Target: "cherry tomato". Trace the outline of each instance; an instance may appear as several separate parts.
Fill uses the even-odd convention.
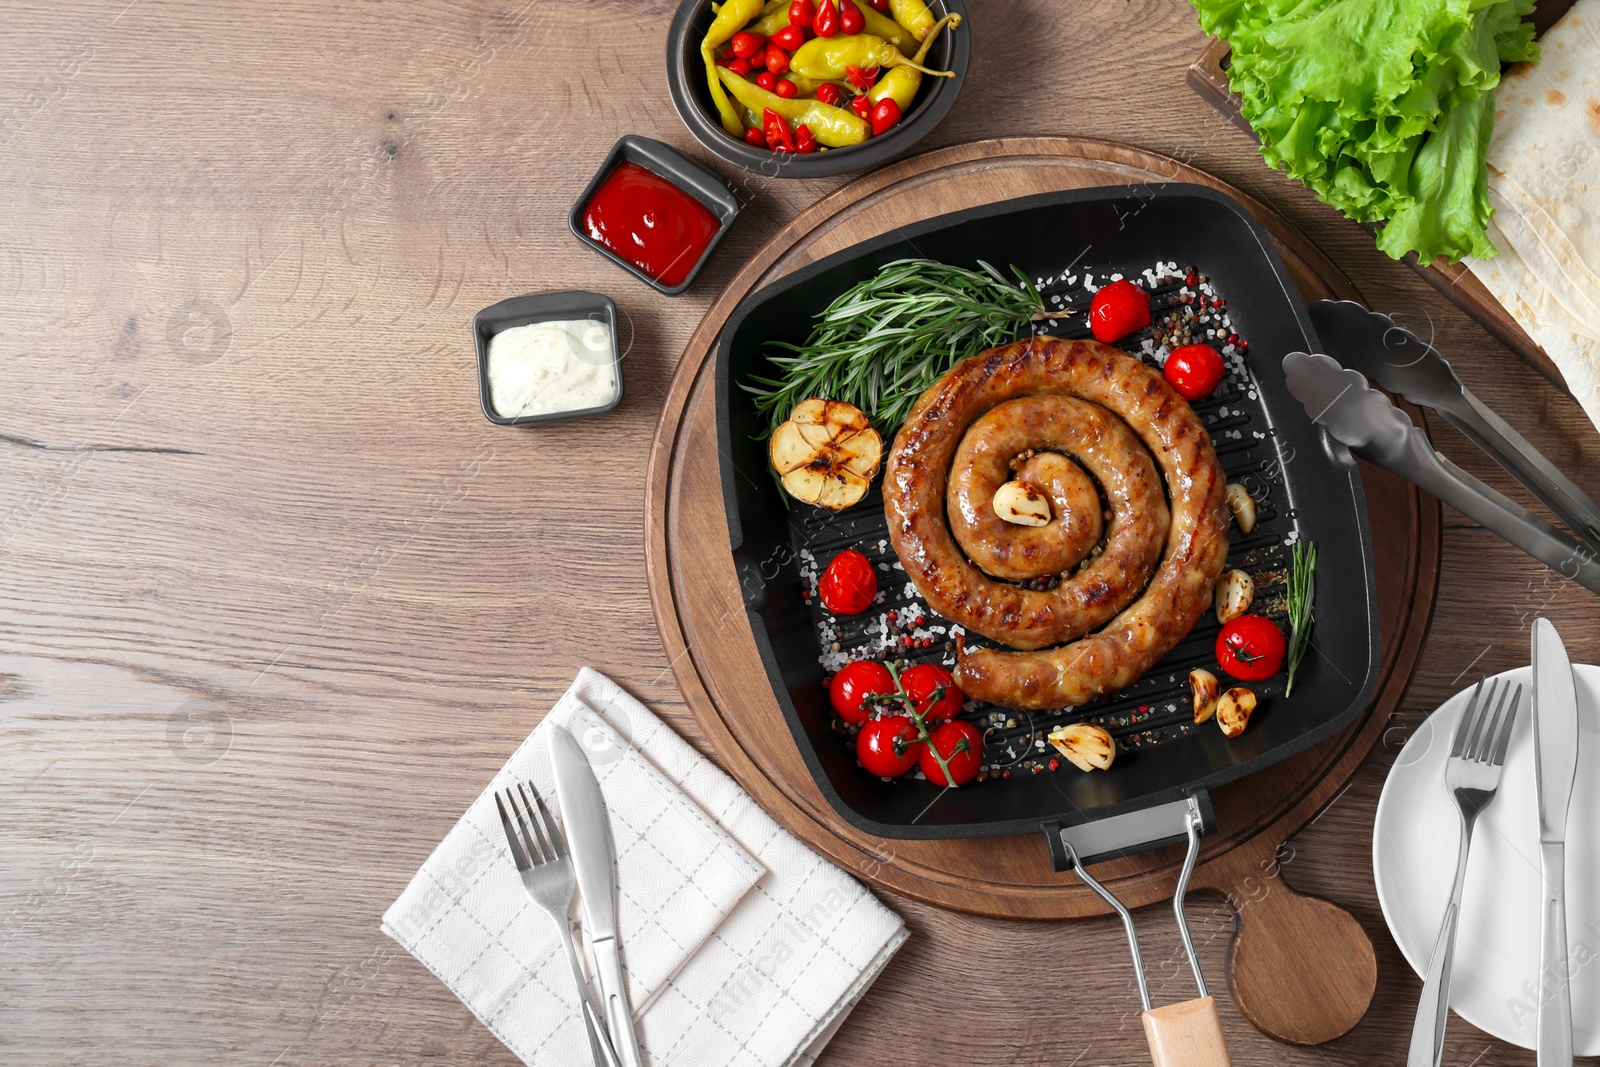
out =
[[[981,734],[974,725],[965,721],[951,721],[941,725],[930,733],[931,746],[924,744],[918,758],[918,764],[929,781],[936,785],[945,786],[949,785],[960,786],[972,780],[980,769],[983,744]],[[949,781],[934,754],[934,749],[943,757],[949,770]]]
[[[777,75],[769,70],[763,70],[755,79],[755,83],[760,87],[770,92],[775,91],[776,84],[778,80]]]
[[[763,130],[756,128],[750,128],[745,131],[744,138],[745,142],[756,147],[763,148],[767,148],[767,139]]]
[[[871,709],[863,704],[867,697],[878,695],[893,695],[896,691],[892,675],[883,664],[870,660],[850,662],[836,674],[829,685],[830,700],[835,710],[844,721],[853,725],[859,725],[869,721]]]
[[[829,38],[836,36],[839,32],[840,11],[835,0],[818,0],[816,7],[816,14],[812,23],[812,30],[818,37]]]
[[[769,44],[765,53],[766,67],[768,71],[778,75],[788,72],[790,65],[790,58],[788,53],[776,45]]]
[[[926,748],[910,718],[902,715],[866,721],[857,737],[857,755],[864,768],[870,773],[882,777],[895,777],[903,774],[915,767]]]
[[[734,55],[741,58],[749,59],[753,57],[765,47],[766,39],[758,34],[747,32],[741,32],[734,35],[730,42],[730,48]]]
[[[1152,321],[1148,296],[1142,288],[1127,280],[1118,280],[1105,285],[1096,292],[1091,302],[1090,317],[1091,329],[1096,339],[1108,343],[1117,341],[1149,325]]]
[[[862,94],[852,98],[850,102],[850,108],[859,116],[865,120],[870,120],[870,116],[872,108],[872,103],[866,95]]]
[[[793,0],[788,9],[788,20],[791,26],[810,29],[815,18],[815,8],[811,0]]]
[[[833,106],[840,106],[843,94],[838,87],[830,82],[825,82],[817,87],[815,94],[816,99],[821,102]]]
[[[897,102],[891,97],[887,96],[877,102],[870,112],[869,119],[874,135],[881,135],[885,133],[897,123],[902,116],[901,110]]]
[[[1224,364],[1221,356],[1212,346],[1205,344],[1192,344],[1179,347],[1171,352],[1164,367],[1164,376],[1182,396],[1192,401],[1200,400],[1210,395],[1220,383],[1224,374]]]
[[[1286,654],[1286,641],[1281,629],[1270,620],[1260,615],[1246,614],[1233,619],[1222,627],[1217,639],[1215,649],[1218,660],[1224,670],[1235,678],[1246,681],[1260,681],[1269,678],[1281,669]]]
[[[900,674],[901,684],[919,714],[930,720],[937,721],[953,719],[963,706],[965,695],[955,684],[952,674],[942,666],[934,664],[918,664],[907,669]],[[944,689],[936,701],[933,695],[940,687]]]
[[[839,24],[841,33],[848,35],[860,34],[865,28],[865,17],[852,0],[839,0],[840,10],[840,19]]]
[[[781,79],[775,84],[774,93],[781,98],[790,99],[795,98],[798,94],[798,89],[794,82],[788,79]]]
[[[870,561],[860,552],[846,549],[833,558],[819,580],[818,590],[823,606],[832,613],[843,615],[854,615],[865,611],[872,603],[878,589],[875,569]]]
[[[792,24],[774,33],[768,38],[769,43],[787,51],[792,52],[805,43],[804,31],[800,25]]]

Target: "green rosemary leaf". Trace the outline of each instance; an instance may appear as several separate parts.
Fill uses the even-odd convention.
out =
[[[1006,342],[1042,309],[1042,299],[1025,274],[1013,266],[1019,286],[982,260],[974,270],[926,259],[904,259],[885,264],[876,274],[845,291],[815,317],[812,332],[802,346],[773,341],[768,358],[774,372],[771,376],[750,375],[739,385],[752,396],[757,412],[767,416],[770,435],[800,401],[813,397],[846,401],[862,409],[885,435],[893,433],[922,392],[955,363],[980,349]]]
[[[1287,654],[1287,676],[1285,697],[1292,692],[1296,672],[1309,646],[1310,634],[1314,618],[1315,572],[1317,557],[1316,543],[1297,540],[1292,549],[1291,569],[1287,584],[1287,608],[1290,631]]]

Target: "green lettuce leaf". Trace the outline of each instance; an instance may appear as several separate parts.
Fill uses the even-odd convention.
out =
[[[1203,29],[1231,44],[1230,88],[1240,96],[1243,114],[1260,136],[1264,159],[1312,188],[1321,199],[1361,222],[1388,221],[1378,246],[1396,259],[1412,251],[1424,259],[1495,254],[1483,231],[1492,212],[1486,198],[1485,156],[1493,122],[1493,94],[1504,62],[1537,60],[1532,24],[1525,22],[1534,0],[1193,0]]]

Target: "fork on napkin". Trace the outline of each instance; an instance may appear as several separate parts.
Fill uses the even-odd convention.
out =
[[[608,678],[587,668],[474,802],[384,915],[382,929],[440,978],[507,1047],[530,1067],[588,1064],[591,1050],[558,932],[524,895],[494,807],[493,791],[524,779],[549,792],[552,782],[546,736],[552,725],[565,726],[579,739],[599,778],[617,854],[618,918],[627,985],[647,1066],[809,1065],[907,937],[903,922],[860,884],[806,847],[757,806],[735,783]]]

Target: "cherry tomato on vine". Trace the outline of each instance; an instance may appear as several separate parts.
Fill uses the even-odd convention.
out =
[[[834,676],[829,686],[830,701],[834,709],[846,723],[858,726],[871,718],[871,707],[866,704],[867,698],[882,695],[894,695],[896,691],[892,675],[883,664],[870,660],[850,662]]]
[[[741,32],[734,35],[730,42],[730,48],[734,55],[741,58],[750,59],[760,52],[766,46],[766,39],[759,34],[748,32]]]
[[[1176,348],[1169,355],[1163,370],[1164,377],[1186,399],[1197,401],[1209,396],[1221,382],[1225,370],[1222,357],[1213,346],[1205,344],[1191,344]]]
[[[1215,649],[1218,660],[1224,670],[1233,677],[1246,681],[1262,681],[1277,673],[1282,667],[1286,651],[1286,642],[1282,630],[1270,620],[1260,615],[1246,614],[1233,619],[1222,627],[1217,639]]]
[[[870,773],[882,777],[896,777],[909,771],[916,766],[926,746],[919,738],[918,730],[907,716],[892,716],[866,722],[857,737],[857,755],[864,768]]]
[[[929,744],[924,745],[917,763],[929,781],[938,786],[960,786],[972,780],[980,769],[983,744],[981,734],[973,724],[959,720],[944,723],[931,732]],[[942,756],[949,770],[949,780],[934,753]]]
[[[841,552],[831,561],[819,580],[818,589],[823,606],[829,611],[841,615],[854,615],[865,611],[872,603],[878,591],[876,572],[871,562],[861,553],[851,548]]]
[[[901,672],[900,681],[905,693],[912,701],[918,713],[931,721],[949,720],[959,713],[965,700],[965,694],[955,684],[952,674],[942,666],[935,664],[918,664]],[[934,695],[942,686],[943,692],[934,700]]]
[[[1111,282],[1098,290],[1092,299],[1090,311],[1090,325],[1096,339],[1108,343],[1117,341],[1149,325],[1152,320],[1148,296],[1142,288],[1125,279]]]

